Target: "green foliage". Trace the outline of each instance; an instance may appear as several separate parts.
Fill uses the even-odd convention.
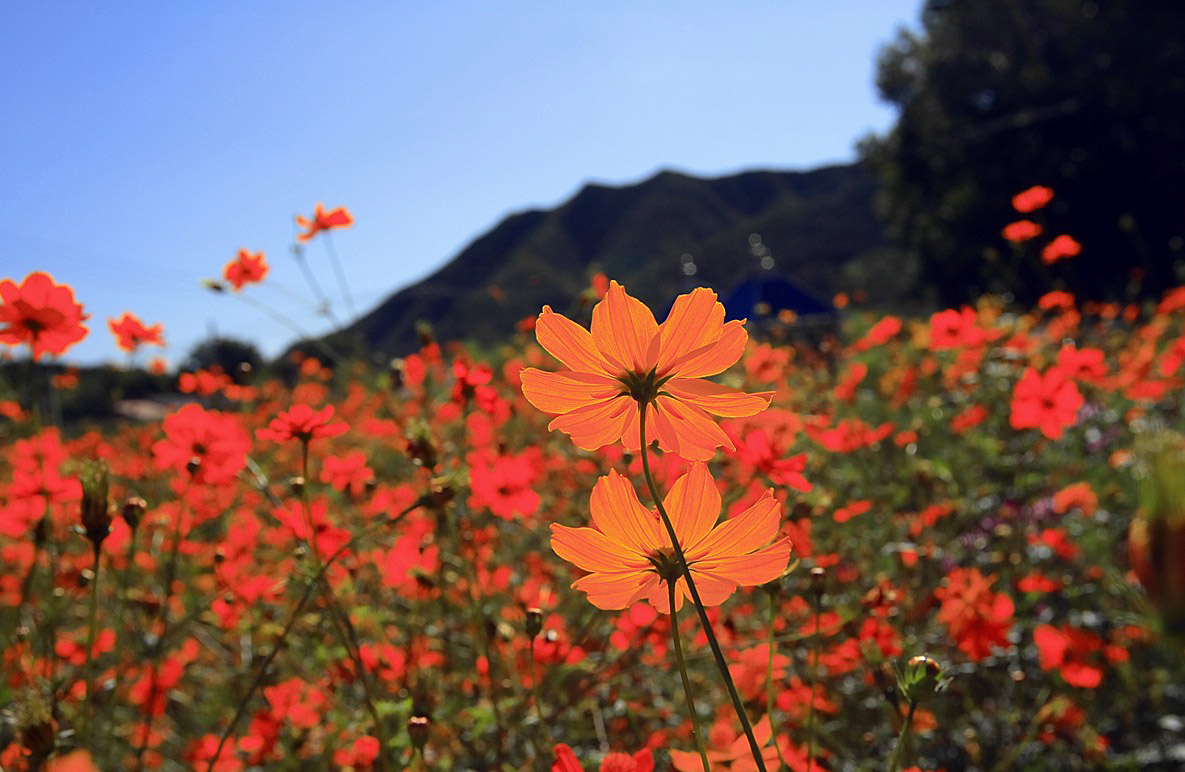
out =
[[[1179,4],[1158,1],[1010,0],[1000,3],[932,0],[924,7],[922,34],[903,31],[881,54],[876,82],[882,97],[900,110],[899,122],[888,135],[866,139],[861,152],[881,180],[880,204],[893,237],[921,261],[920,291],[948,304],[962,303],[984,291],[1009,291],[1027,303],[1057,283],[1090,299],[1117,299],[1138,288],[1153,294],[1176,282],[1173,264],[1185,255],[1185,108],[1185,17]],[[1056,189],[1053,205],[1032,218],[1043,224],[1048,238],[1067,232],[1084,245],[1079,258],[1046,268],[1032,249],[1015,250],[1000,237],[1001,227],[1021,216],[1010,208],[1010,196],[1037,183]]]

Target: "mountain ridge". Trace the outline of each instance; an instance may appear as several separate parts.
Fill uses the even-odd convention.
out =
[[[882,260],[887,243],[872,206],[877,184],[866,170],[854,164],[826,166],[806,171],[749,170],[719,177],[700,177],[666,168],[639,182],[618,186],[590,181],[553,209],[533,207],[512,213],[473,240],[442,267],[421,280],[396,291],[344,329],[323,339],[340,350],[362,350],[375,361],[408,353],[419,346],[418,326],[427,321],[439,340],[469,340],[488,345],[510,338],[519,319],[536,314],[544,303],[563,309],[587,287],[590,275],[597,269],[625,284],[634,295],[656,308],[666,307],[674,295],[700,283],[724,292],[761,268],[749,240],[756,233],[779,271],[807,290],[826,297],[849,286],[853,267],[857,275]],[[310,341],[292,347],[312,353]]]

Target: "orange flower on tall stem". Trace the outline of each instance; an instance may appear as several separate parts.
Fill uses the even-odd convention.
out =
[[[623,609],[644,598],[663,614],[670,612],[666,581],[676,581],[675,610],[681,608],[685,598],[691,599],[670,539],[657,514],[641,504],[632,485],[615,471],[598,481],[592,492],[590,507],[594,527],[575,528],[552,524],[552,547],[559,556],[590,573],[574,582],[573,588],[586,592],[591,603],[604,610]],[[722,498],[704,463],[692,463],[689,472],[677,480],[663,501],[704,606],[721,605],[740,586],[755,586],[774,580],[785,571],[792,548],[789,538],[774,541],[780,522],[779,506],[771,489],[751,507],[718,525]]]
[[[0,343],[11,345],[28,344],[35,361],[43,354],[59,355],[86,336],[89,330],[82,322],[88,318],[74,298],[71,286],[55,284],[51,276],[43,272],[32,272],[19,285],[9,278],[0,282]]]
[[[318,202],[315,207],[313,216],[311,220],[299,214],[295,217],[296,224],[306,231],[297,235],[297,240],[302,243],[310,241],[317,233],[337,228],[351,227],[354,221],[348,210],[344,207],[339,207],[326,213],[322,204]]]
[[[146,327],[139,319],[129,312],[125,312],[119,319],[108,319],[108,327],[116,339],[118,347],[124,351],[133,352],[141,345],[148,345],[165,346],[162,337],[162,325],[159,323]]]
[[[262,282],[269,270],[269,266],[262,251],[252,255],[246,248],[240,248],[235,259],[227,263],[223,273],[224,277],[232,286],[235,291],[240,291],[244,285]]]
[[[614,280],[604,299],[593,308],[591,332],[545,306],[535,326],[538,343],[568,368],[554,373],[527,367],[520,375],[524,395],[536,408],[556,416],[548,427],[566,432],[578,446],[589,451],[619,441],[635,453],[640,448],[640,405],[650,405],[653,430],[661,448],[693,461],[708,461],[719,447],[736,448],[710,415],[734,418],[754,415],[767,407],[774,392],[746,393],[702,379],[724,371],[741,357],[748,337],[741,321],[724,322],[725,311],[712,289],[698,288],[677,298],[667,319],[658,325],[651,311]]]

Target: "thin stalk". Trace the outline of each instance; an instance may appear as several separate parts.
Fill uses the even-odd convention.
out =
[[[916,701],[911,701],[907,715],[898,737],[892,754],[889,761],[888,772],[897,772],[903,760],[905,752],[905,748],[909,741],[912,728],[912,724],[914,715],[917,705]]]
[[[684,690],[693,727],[693,734],[704,772],[711,772],[698,715],[683,655],[678,626],[677,612],[675,605],[675,577],[667,577],[666,582],[668,589],[670,619],[674,648]]]
[[[815,626],[812,644],[812,663],[810,669],[809,683],[810,695],[808,719],[808,751],[807,772],[812,772],[815,735],[816,686],[817,680],[818,662],[820,654],[821,634],[821,593],[815,592],[814,611]]]
[[[356,668],[362,685],[365,705],[375,725],[375,731],[381,750],[376,760],[379,771],[384,772],[387,767],[385,753],[388,747],[388,739],[382,719],[376,707],[368,672],[361,658],[360,646],[348,617],[339,605],[327,578],[320,570],[321,560],[316,539],[316,531],[309,498],[309,439],[301,439],[301,502],[308,530],[307,544],[311,558],[318,570],[318,584],[340,638]]]
[[[740,720],[757,767],[760,772],[767,772],[760,747],[755,738],[752,727],[720,647],[693,579],[688,562],[653,478],[650,467],[646,431],[647,404],[639,401],[639,424],[640,446],[644,476],[653,500],[669,537],[716,663],[727,688],[735,710]]]
[[[539,689],[539,679],[537,675],[537,665],[535,657],[535,640],[536,636],[531,636],[529,645],[530,663],[530,669],[533,698],[537,718],[544,735],[546,743],[549,745],[553,744],[550,729],[543,716],[541,704],[542,702]]]
[[[322,236],[322,241],[328,254],[335,273],[338,284],[350,313],[351,320],[357,319],[357,311],[352,298],[341,263],[337,255],[335,248],[328,232],[324,232]]]
[[[94,719],[93,710],[93,651],[95,643],[98,589],[101,551],[100,545],[97,541],[93,546],[94,567],[88,613],[88,632],[86,654],[85,679],[85,706],[83,730],[82,736],[84,748],[91,750],[91,730]]]
[[[766,687],[767,709],[767,719],[770,724],[771,734],[776,737],[776,726],[774,720],[775,693],[773,676],[775,648],[776,644],[775,635],[775,627],[777,607],[776,602],[776,590],[768,591],[769,605],[769,610],[767,640],[768,650]],[[780,747],[775,739],[774,745],[779,760],[780,768],[788,767]]]
[[[340,331],[341,325],[332,310],[331,304],[316,278],[310,269],[304,255],[304,248],[298,244],[293,247],[293,255],[300,266],[303,274],[315,297],[336,331]]]
[[[219,758],[224,747],[238,722],[245,713],[250,700],[264,680],[268,668],[285,644],[288,637],[321,579],[332,565],[343,555],[364,538],[382,527],[395,524],[413,510],[423,506],[427,503],[427,497],[422,497],[393,517],[373,523],[361,531],[340,547],[322,563],[318,572],[310,581],[290,616],[285,626],[272,649],[262,661],[250,686],[237,703],[235,713],[221,736],[215,751],[207,764],[205,772],[211,772]]]

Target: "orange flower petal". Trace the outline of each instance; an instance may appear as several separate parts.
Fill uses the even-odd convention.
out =
[[[536,324],[536,334],[539,344],[553,356],[573,371],[609,375],[615,371],[597,349],[590,332],[564,316],[553,312],[550,306],[544,306]]]
[[[778,578],[785,570],[789,562],[792,546],[791,541],[787,538],[750,554],[712,559],[708,558],[697,562],[695,566],[697,570],[716,578],[733,582],[738,585],[751,586],[764,584]]]
[[[667,318],[660,327],[660,354],[658,358],[658,375],[664,375],[669,372],[672,364],[691,352],[716,342],[723,332],[725,309],[717,299],[716,293],[710,289],[701,287],[677,297]]]
[[[780,517],[780,507],[770,488],[760,500],[740,514],[718,525],[700,542],[689,545],[684,549],[689,561],[709,560],[724,557],[744,555],[769,543],[776,535]]]
[[[712,414],[724,417],[735,418],[751,416],[762,411],[768,407],[775,392],[746,393],[717,383],[697,379],[675,378],[664,385],[664,389],[677,398],[695,405]]]
[[[662,527],[655,514],[641,504],[633,487],[628,480],[613,470],[608,475],[599,479],[593,489],[590,500],[590,508],[594,525],[609,538],[643,555],[654,549],[660,542],[659,532]]]
[[[585,576],[573,583],[573,589],[586,592],[591,603],[603,610],[618,610],[627,608],[648,595],[659,581],[658,576],[652,571],[645,573],[637,571],[613,573],[596,573]]]
[[[561,414],[610,400],[621,393],[621,384],[607,376],[581,372],[547,372],[532,368],[526,368],[519,373],[523,394],[534,407],[546,413]]]
[[[676,480],[663,502],[682,546],[694,544],[699,541],[711,531],[721,511],[721,499],[719,491],[705,464],[693,463],[687,473]]]
[[[723,431],[701,408],[682,402],[670,397],[660,396],[654,403],[653,411],[655,428],[662,448],[667,451],[676,453],[686,459],[693,461],[709,461],[714,455],[717,447],[723,446],[730,450],[736,450],[731,441]]]
[[[631,570],[641,570],[650,564],[641,554],[614,541],[595,529],[586,527],[574,528],[558,524],[552,524],[551,546],[558,556],[572,563],[582,570],[593,572],[619,572]]]
[[[627,397],[622,397],[606,402],[593,404],[556,417],[549,425],[549,429],[557,429],[569,434],[574,444],[585,450],[596,450],[621,438],[622,432],[629,419],[631,411],[636,412],[636,403]]]
[[[748,338],[747,333],[744,329],[742,320],[733,320],[724,325],[720,336],[716,341],[689,352],[669,365],[668,373],[675,373],[678,377],[693,378],[718,374],[734,364],[742,355]]]
[[[618,372],[647,372],[655,363],[647,361],[647,357],[658,332],[658,326],[650,310],[641,302],[627,294],[621,284],[613,281],[604,299],[593,308],[591,329],[592,337],[602,355],[619,366]]]

